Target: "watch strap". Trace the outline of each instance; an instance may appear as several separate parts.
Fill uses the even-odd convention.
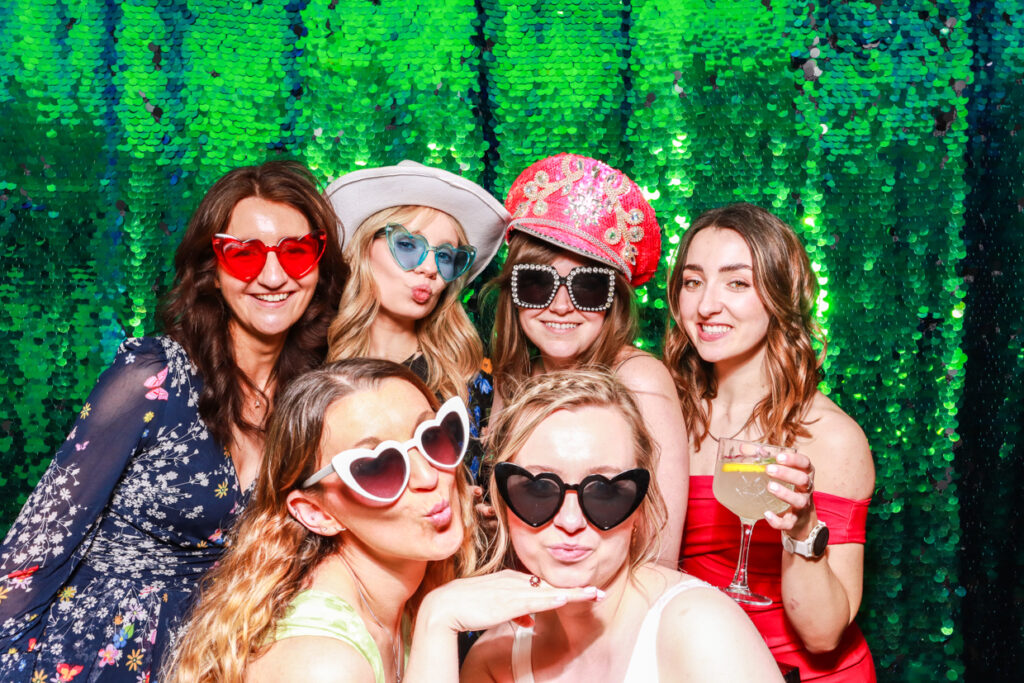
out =
[[[824,555],[824,545],[821,549],[821,553],[815,553],[815,542],[819,534],[823,532],[826,534],[825,539],[827,544],[827,527],[825,523],[819,520],[816,525],[812,528],[806,539],[802,540],[793,539],[788,533],[782,532],[782,544],[785,551],[810,559],[816,559]]]

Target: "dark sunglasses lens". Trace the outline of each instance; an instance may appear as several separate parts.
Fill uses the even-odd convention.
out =
[[[442,420],[440,425],[428,428],[421,434],[421,442],[427,456],[435,462],[444,465],[454,466],[459,460],[465,447],[466,435],[460,417],[454,413],[448,413]]]
[[[266,253],[260,242],[241,242],[232,240],[224,242],[222,247],[223,261],[226,270],[233,276],[244,281],[249,281],[256,277],[261,272],[266,261]]]
[[[393,255],[399,266],[405,270],[413,270],[423,261],[427,247],[425,239],[420,236],[415,236],[402,229],[388,233],[388,237]]]
[[[606,273],[578,272],[573,276],[572,288],[573,297],[577,306],[588,308],[603,309],[607,306],[610,276]]]
[[[523,269],[516,271],[518,300],[529,306],[543,307],[547,305],[555,285],[554,276],[550,271],[544,270]]]
[[[580,496],[580,504],[589,519],[597,526],[603,530],[607,530],[622,523],[632,513],[639,494],[639,484],[635,481],[622,479],[610,481],[603,479],[589,481],[583,489]]]
[[[539,526],[550,520],[557,513],[562,501],[561,487],[550,478],[535,478],[522,474],[513,474],[507,478],[507,497],[506,501],[515,514],[521,519],[532,526]]]
[[[406,463],[402,454],[396,448],[389,448],[379,453],[376,457],[366,457],[355,460],[349,466],[350,472],[355,481],[367,492],[374,496],[387,499],[395,498],[400,493],[405,480],[406,468]]]
[[[298,239],[294,238],[288,238],[281,241],[278,248],[277,255],[282,267],[289,276],[295,279],[303,277],[313,270],[322,253],[319,241],[315,235],[311,234]]]

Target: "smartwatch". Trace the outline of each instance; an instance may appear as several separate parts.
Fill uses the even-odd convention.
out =
[[[824,555],[829,539],[829,530],[825,523],[819,520],[817,524],[813,527],[805,540],[797,541],[786,533],[782,532],[782,544],[785,551],[799,555],[809,559],[818,559]]]

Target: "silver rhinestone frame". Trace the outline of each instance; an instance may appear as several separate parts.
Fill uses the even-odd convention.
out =
[[[607,311],[611,306],[615,297],[615,270],[609,267],[591,266],[578,266],[573,268],[564,277],[560,275],[555,267],[547,264],[525,263],[514,265],[510,282],[510,287],[513,301],[517,307],[523,308],[540,309],[547,308],[556,296],[559,288],[564,284],[574,308],[581,311],[594,312]],[[608,290],[606,300],[602,306],[596,307],[581,306],[577,301],[572,286],[574,277],[578,274],[590,274],[595,273],[607,275],[608,279]],[[525,270],[544,271],[551,274],[554,284],[547,299],[543,305],[528,303],[519,299],[518,284],[519,273]]]

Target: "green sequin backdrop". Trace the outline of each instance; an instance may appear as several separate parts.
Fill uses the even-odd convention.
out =
[[[0,529],[11,522],[122,337],[152,332],[156,305],[170,278],[173,251],[204,188],[229,168],[282,156],[303,159],[325,182],[355,168],[415,159],[461,173],[503,196],[516,174],[536,159],[564,150],[588,154],[625,170],[648,191],[667,236],[660,276],[640,291],[644,347],[658,347],[666,314],[664,282],[678,237],[700,210],[743,199],[769,207],[798,229],[823,286],[817,311],[831,338],[823,389],[864,426],[877,462],[877,486],[869,524],[864,602],[859,617],[884,680],[997,680],[1020,667],[1021,593],[1013,498],[1021,478],[1022,310],[1011,287],[1020,281],[1024,199],[1024,87],[1024,2],[928,0],[812,2],[769,0],[500,2],[496,0],[236,0],[6,0],[0,7],[0,513]]]

